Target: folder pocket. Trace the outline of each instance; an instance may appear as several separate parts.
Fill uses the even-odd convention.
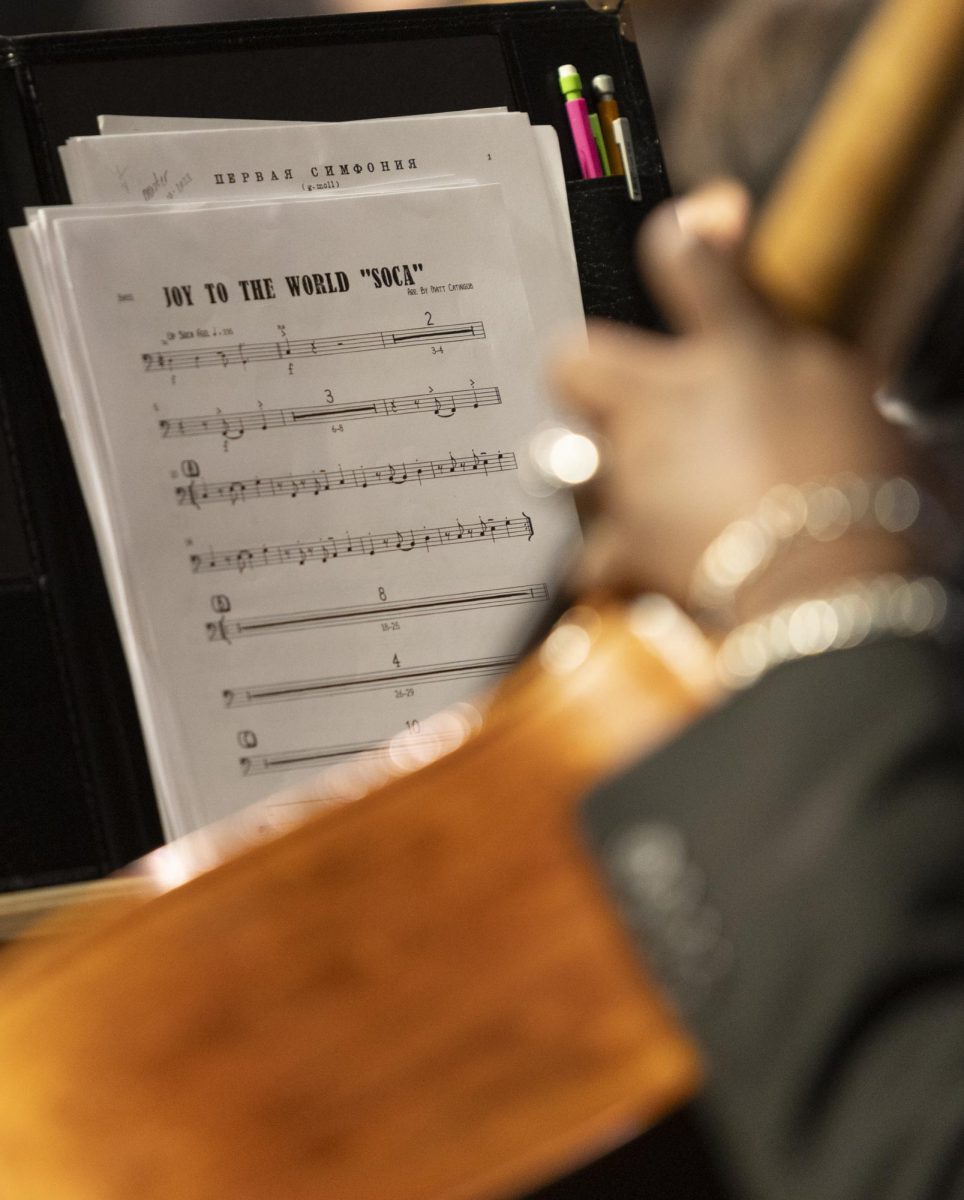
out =
[[[587,316],[600,317],[651,328],[660,328],[659,317],[653,304],[639,280],[635,262],[634,243],[637,232],[650,209],[651,204],[629,201],[624,176],[612,176],[601,179],[572,181],[567,184],[568,200],[583,303]]]

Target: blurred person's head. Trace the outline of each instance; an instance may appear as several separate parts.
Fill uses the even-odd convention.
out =
[[[741,179],[757,197],[763,194],[791,149],[850,40],[878,0],[586,0],[596,10],[621,13],[626,31],[636,39],[654,105],[671,178],[677,191],[689,190],[707,180],[727,174]]]
[[[766,192],[796,144],[833,73],[861,24],[876,6],[877,0],[733,0],[704,31],[663,132],[675,185],[682,190],[723,174],[737,177],[759,198]]]

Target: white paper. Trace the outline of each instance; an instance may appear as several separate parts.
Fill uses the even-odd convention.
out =
[[[74,203],[146,203],[279,197],[324,192],[338,195],[371,181],[409,182],[446,174],[501,184],[539,338],[548,337],[581,314],[581,300],[557,145],[551,128],[534,132],[524,114],[510,113],[487,116],[454,116],[437,120],[414,118],[321,125],[298,125],[72,138],[61,154]]]
[[[181,131],[201,129],[250,128],[280,125],[318,124],[332,124],[328,122],[306,122],[235,118],[142,116],[113,114],[104,114],[97,117],[99,133],[104,136],[142,132]],[[455,112],[423,114],[419,119],[430,120],[454,116],[489,115],[508,111],[504,106],[482,109],[460,110]],[[410,118],[374,118],[371,120],[393,120]]]
[[[475,690],[507,667],[512,650],[541,606],[576,530],[568,499],[533,500],[519,487],[517,467],[527,432],[547,415],[523,278],[499,188],[491,186],[176,211],[40,212],[35,228],[53,247],[51,288],[65,308],[47,322],[59,328],[70,365],[68,432],[78,455],[128,655],[167,833],[173,837],[215,820],[352,752],[373,751],[400,728],[415,729],[434,710]]]

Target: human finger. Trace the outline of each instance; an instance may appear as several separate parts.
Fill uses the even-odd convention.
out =
[[[569,584],[576,594],[603,593],[619,596],[630,596],[642,589],[640,581],[636,576],[636,564],[628,559],[627,549],[630,544],[625,532],[615,520],[607,515],[599,514],[590,523],[581,553]]]
[[[710,182],[678,199],[674,205],[677,218],[682,228],[722,252],[732,254],[745,240],[752,209],[752,198],[744,185],[734,179],[722,178]]]
[[[734,259],[708,244],[679,222],[673,206],[664,205],[645,223],[639,242],[639,257],[642,270],[656,302],[674,329],[679,333],[738,332],[747,337],[756,337],[772,329],[772,321],[764,305],[741,277]]]
[[[664,337],[603,322],[590,324],[590,346],[588,350],[558,353],[547,365],[551,385],[562,405],[580,413],[585,419],[602,423],[615,411],[622,408],[629,396],[637,397],[647,389],[647,381],[662,371],[666,349]]]
[[[634,390],[635,375],[625,365],[594,354],[560,358],[551,368],[550,378],[556,397],[563,407],[575,412],[591,423],[604,424],[609,416]]]

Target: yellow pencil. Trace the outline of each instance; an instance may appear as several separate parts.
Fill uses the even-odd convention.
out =
[[[621,152],[614,134],[613,123],[620,118],[619,108],[614,95],[614,81],[610,75],[598,75],[592,79],[592,87],[597,97],[596,108],[601,127],[602,135],[608,158],[610,170],[613,175],[621,175],[625,174]]]

